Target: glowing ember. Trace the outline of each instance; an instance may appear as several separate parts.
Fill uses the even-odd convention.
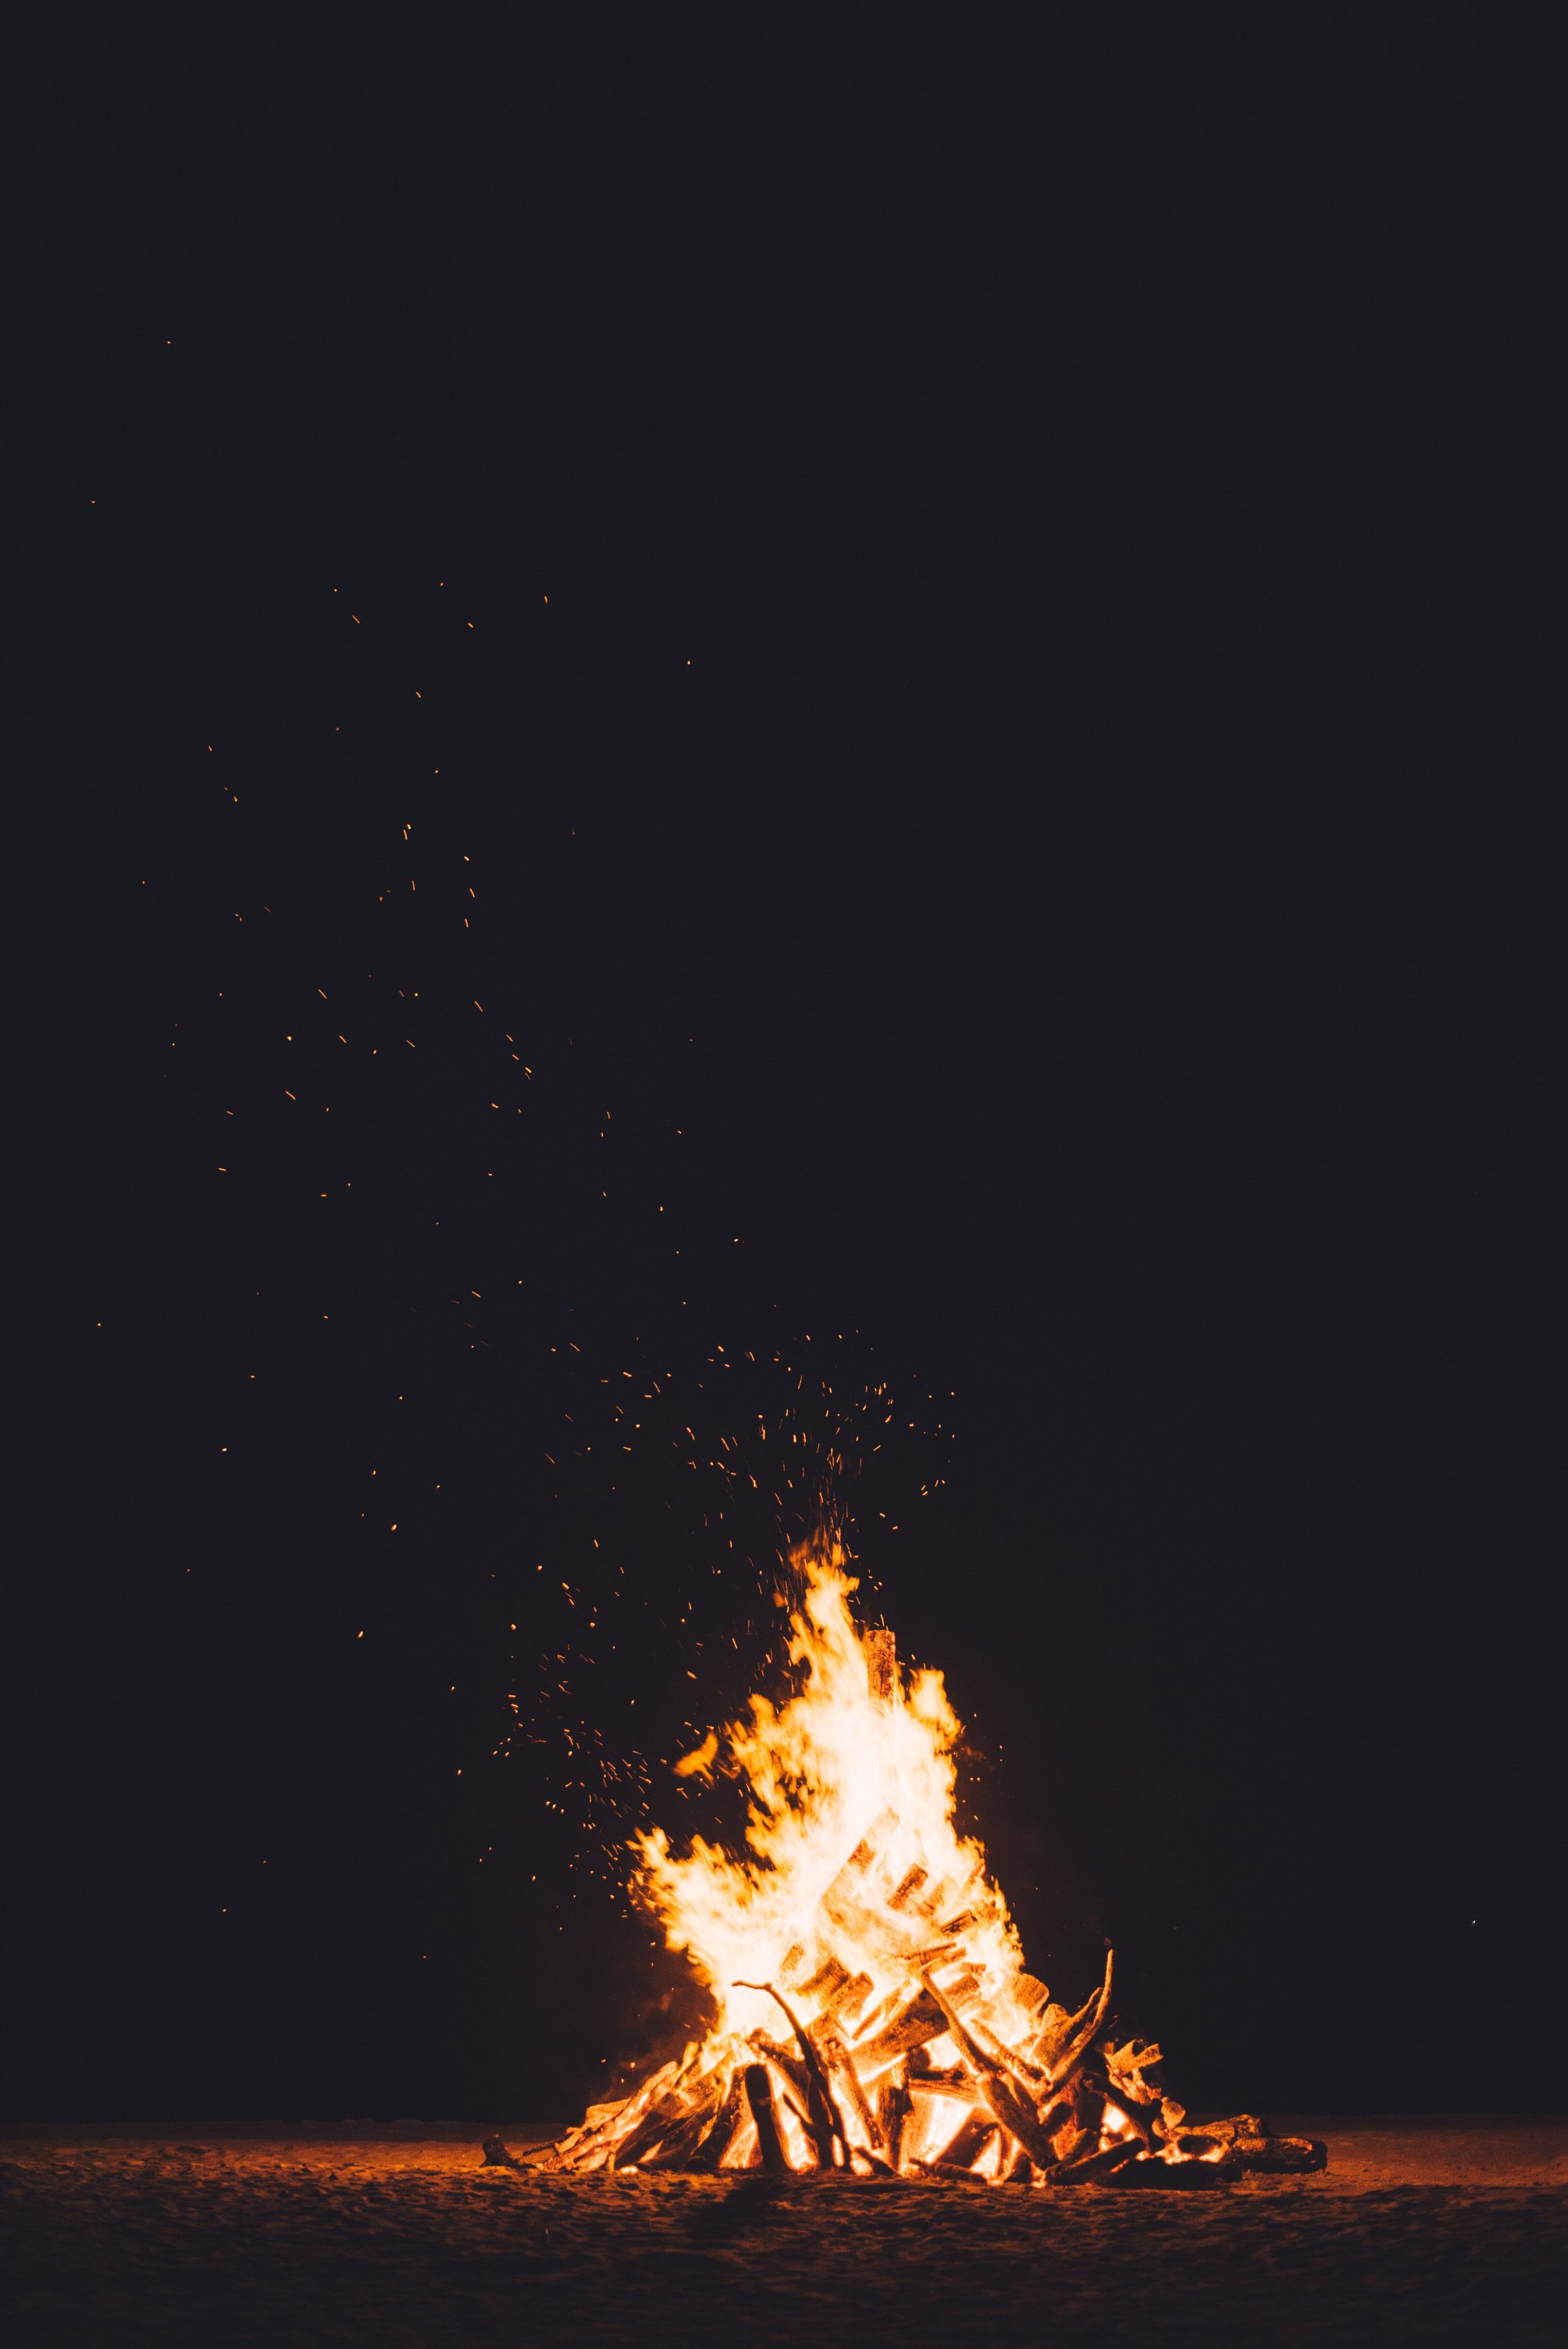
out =
[[[681,1775],[733,1771],[748,1788],[747,1857],[737,1859],[698,1837],[683,1857],[661,1830],[639,1837],[634,1889],[707,1985],[717,2011],[707,2034],[623,2102],[598,2106],[542,2158],[555,2168],[812,2170],[1064,2184],[1115,2176],[1119,2183],[1206,2183],[1241,2165],[1291,2169],[1321,2166],[1321,2149],[1305,2140],[1268,2139],[1250,2115],[1194,2128],[1155,2083],[1160,2048],[1115,2037],[1111,1963],[1086,2003],[1070,2013],[1024,1967],[1017,1936],[978,1843],[955,1833],[953,1749],[961,1731],[937,1671],[900,1675],[890,1632],[860,1630],[848,1606],[855,1586],[841,1543],[824,1537],[791,1555],[805,1594],[789,1629],[799,1691],[780,1706],[753,1695],[748,1713],[675,1765]]]

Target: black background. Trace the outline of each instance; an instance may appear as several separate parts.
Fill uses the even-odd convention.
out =
[[[969,1733],[964,1792],[1037,1968],[1076,2004],[1113,1939],[1130,2023],[1160,2036],[1192,2106],[1522,2110],[1563,2101],[1563,2054],[1544,2023],[1561,1952],[1559,1568],[1554,780],[1545,719],[1559,413],[1550,10],[1090,8],[1015,15],[596,9],[377,21],[63,16],[29,62],[22,456],[42,523],[29,574],[12,878],[25,938],[15,1019],[37,1087],[15,1134],[16,1568],[7,1617],[6,2110],[17,2116],[565,2114],[685,2024],[692,2003],[604,1858],[642,1819],[697,1819],[665,1764],[763,1669],[778,1547],[807,1516],[818,1454],[779,1488],[780,1434],[845,1422],[851,1541],[905,1655],[941,1664]],[[610,1417],[629,1369],[635,1446]]]

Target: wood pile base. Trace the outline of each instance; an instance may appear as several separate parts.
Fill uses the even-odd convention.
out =
[[[619,2102],[591,2106],[582,2125],[532,2159],[533,2166],[576,2173],[636,2168],[698,2173],[757,2169],[777,2177],[826,2171],[866,2179],[960,2180],[1072,2190],[1083,2187],[1220,2186],[1249,2170],[1288,2174],[1324,2168],[1327,2150],[1314,2141],[1271,2137],[1253,2114],[1196,2123],[1161,2086],[1160,2046],[1122,2032],[1111,2006],[1114,1959],[1108,1951],[1103,1980],[1074,2013],[1051,2000],[1047,1985],[1019,1970],[1016,1940],[982,1868],[931,1883],[923,1847],[890,1807],[856,1844],[821,1895],[807,1932],[778,1960],[774,1979],[732,1983],[767,2005],[768,2023],[713,2032]],[[885,1702],[882,1669],[878,1647],[870,1667],[872,1699]]]

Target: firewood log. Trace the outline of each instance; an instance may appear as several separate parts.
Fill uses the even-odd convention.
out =
[[[1163,2159],[1143,2158],[1121,2165],[1109,2174],[1109,2183],[1122,2189],[1194,2191],[1221,2189],[1229,2186],[1243,2173],[1238,2163],[1201,2160],[1169,2162]]]
[[[900,1823],[898,1812],[890,1806],[884,1809],[852,1850],[834,1881],[834,1886],[843,1886],[850,1877],[864,1877],[885,1845],[896,1831]]]
[[[964,2118],[951,2137],[933,2159],[943,2166],[965,2169],[970,2169],[985,2147],[997,2134],[995,2120],[988,2110],[972,2110]]]
[[[1047,2062],[1047,2069],[1052,2086],[1060,2086],[1080,2062],[1098,2033],[1109,2005],[1112,1981],[1113,1951],[1108,1951],[1105,1977],[1099,1992],[1072,2021],[1067,2039],[1059,2053]]]
[[[745,2121],[748,2107],[745,2089],[744,2066],[733,2071],[724,2098],[706,2134],[693,2150],[690,2166],[696,2169],[717,2169],[725,2153]]]
[[[700,2084],[700,2092],[667,2129],[656,2150],[642,2157],[646,2167],[661,2168],[682,2168],[691,2166],[691,2158],[711,2127],[722,2106],[729,2083],[729,2074],[720,2065]],[[616,2166],[622,2166],[624,2158],[618,2155]]]
[[[876,1858],[899,1826],[899,1814],[890,1809],[872,1821],[817,1904],[817,1917],[841,1930],[860,1949],[870,1940],[874,1949],[879,1919],[866,1905],[866,1879]],[[899,1934],[891,1919],[886,1920],[893,1949],[899,1945]]]
[[[962,1944],[954,1941],[943,1940],[912,1950],[903,1961],[914,1973],[934,1967],[940,1968],[962,1956]]]
[[[568,2130],[547,2149],[555,2157],[554,2167],[565,2166],[576,2148],[605,2128],[625,2109],[631,2099],[624,2097],[587,2106],[583,2123]],[[536,2155],[542,2158],[542,2149],[536,2149]]]
[[[1047,2066],[1053,2055],[1066,2044],[1071,2030],[1071,2018],[1067,2010],[1057,2002],[1049,2002],[1040,2012],[1034,2037],[1026,2044],[1030,2059],[1043,2066]]]
[[[637,2166],[645,2155],[655,2150],[672,2131],[683,2116],[679,2110],[671,2108],[663,2099],[629,2132],[614,2143],[608,2150],[609,2166],[619,2169]]]
[[[1243,2170],[1279,2174],[1299,2174],[1323,2170],[1327,2167],[1327,2145],[1323,2141],[1305,2137],[1236,2137],[1229,2149],[1230,2158],[1234,2158]]]
[[[757,2130],[763,2170],[773,2175],[789,2173],[790,2168],[774,2107],[771,2080],[767,2065],[759,2063],[746,2066],[743,2076],[747,2099]]]
[[[1099,2179],[1136,2161],[1140,2149],[1137,2138],[1129,2138],[1085,2154],[1069,2161],[1058,2163],[1047,2172],[1047,2182],[1054,2187],[1068,2187]]]
[[[802,2103],[809,2100],[808,2076],[805,2066],[799,2055],[784,2046],[759,2027],[748,2034],[747,2043],[783,2075]]]
[[[1144,2148],[1152,2151],[1157,2149],[1157,2142],[1150,2115],[1130,2103],[1126,2103],[1108,2092],[1103,2100],[1103,2110],[1136,2136]]]
[[[869,2043],[874,2033],[880,2031],[905,2002],[908,1992],[902,1983],[893,1988],[863,2016],[850,2034],[851,2044],[861,2047]]]
[[[668,2136],[694,2116],[705,2124],[716,2110],[722,2096],[726,2066],[721,2063],[694,2080],[689,2074],[679,2075],[632,2127],[619,2131],[611,2152],[612,2167],[629,2167],[643,2160]],[[692,2134],[690,2142],[694,2147],[701,2129]]]
[[[1100,2132],[1106,2107],[1106,2095],[1081,2075],[1081,2071],[1074,2084],[1073,2102],[1075,2116],[1079,2125],[1098,2139]]]
[[[659,2068],[636,2093],[624,2101],[596,2129],[582,2131],[563,2157],[562,2167],[574,2168],[602,2164],[610,2146],[634,2126],[676,2079],[682,2066],[673,2060]]]
[[[988,2111],[1033,2159],[1044,2166],[1054,2158],[1052,2148],[1041,2127],[1038,2112],[1022,2083],[988,2054],[928,1975],[923,1982],[941,2008],[956,2045],[974,2070]]]
[[[833,2145],[838,2143],[845,2167],[849,2165],[850,2147],[843,2122],[822,2058],[792,2008],[771,1985],[739,1982],[735,1986],[761,1990],[773,1998],[789,2020],[807,2069],[809,2127],[821,2168],[834,2167]]]
[[[943,1878],[934,1885],[928,1884],[909,1900],[907,1906],[912,1913],[918,1913],[934,1925],[941,1916],[954,1909],[961,1881],[954,1878]]]
[[[1079,2028],[1093,2012],[1101,1992],[1098,1990],[1076,2014],[1071,2014],[1057,2002],[1048,2002],[1041,2013],[1037,2033],[1029,2050],[1032,2058],[1047,2067],[1061,2055]]]
[[[862,1642],[867,1662],[868,1691],[872,1700],[882,1703],[892,1702],[897,1685],[897,1673],[894,1635],[890,1629],[875,1628],[865,1632]]]
[[[1069,2090],[1068,2095],[1047,2099],[1038,2106],[1040,2132],[1051,2148],[1050,2162],[1037,2162],[1037,2167],[1048,2167],[1062,2157],[1063,2145],[1079,2133]]]
[[[921,1968],[922,1974],[949,1974],[941,1983],[942,1994],[949,2005],[963,2011],[973,2003],[981,1986],[983,1970],[973,1966],[962,1965],[952,1971],[941,1964]]]
[[[818,2165],[811,2123],[805,2102],[796,2095],[792,2082],[769,2063],[769,2069],[773,2081],[776,2111],[782,2106],[791,2114],[800,2127],[811,2153],[813,2167]]]
[[[1032,2096],[1045,2083],[1045,2073],[1002,2043],[994,2032],[975,2015],[965,2014],[965,2026],[990,2059],[1013,2075]]]
[[[841,2099],[841,2110],[845,2104],[858,2114],[870,2146],[880,2150],[882,2143],[880,2129],[850,2052],[841,2033],[824,2018],[810,2026],[810,2034],[819,2050],[829,2076]]]
[[[866,2079],[921,2045],[943,2034],[947,2026],[941,2008],[934,1996],[923,1989],[916,1992],[901,2011],[877,2031],[872,2038],[855,2043],[855,2058],[861,2079]]]
[[[887,2159],[895,2171],[903,2167],[904,2136],[913,2108],[906,2071],[901,2064],[878,2092],[877,2107],[881,2141],[885,2145]]]
[[[909,1868],[890,1898],[887,1905],[893,1909],[903,1909],[919,1892],[928,1879],[928,1870],[917,1864]]]
[[[931,2089],[962,2093],[973,2088],[975,2075],[963,2064],[939,2066],[932,2063],[926,2047],[913,2050],[906,2060],[911,2081]]]
[[[1108,1949],[1107,1971],[1102,1983],[1071,2019],[1068,2026],[1069,2035],[1077,2032],[1092,2012],[1099,2008],[1102,2014],[1109,1999],[1112,1968],[1113,1951]]]
[[[1026,1972],[1021,1972],[1013,1979],[1010,1987],[1015,2002],[1027,2014],[1037,2016],[1042,2014],[1049,2001],[1048,1987],[1042,1982]]]
[[[1055,2158],[1049,2135],[1042,2126],[1037,2110],[1022,2088],[1001,2070],[992,2070],[985,2074],[980,2085],[988,2108],[1035,2164],[1042,2168],[1049,2167]]]
[[[829,1951],[807,1979],[799,1983],[794,1993],[801,1998],[816,1998],[824,2003],[852,1979],[851,1971],[833,1952]]]
[[[1255,2115],[1242,2114],[1200,2122],[1189,2119],[1186,2124],[1189,2133],[1212,2138],[1228,2146],[1239,2137],[1261,2137],[1266,2135],[1262,2122]]]
[[[712,2118],[709,2112],[687,2116],[676,2122],[653,2151],[643,2154],[639,2158],[638,2167],[652,2169],[683,2170],[690,2168],[697,2146]],[[617,2168],[631,2166],[617,2160]]]
[[[851,2027],[852,2018],[860,2012],[872,1988],[872,1976],[862,1971],[850,1978],[834,1992],[825,2003],[825,2012],[842,2031]]]
[[[819,1905],[819,1932],[824,1939],[836,1938],[888,1966],[912,1962],[914,1952],[932,1939],[930,1921],[913,1913],[893,1912],[882,1904],[873,1908],[866,1900],[864,1877],[842,1870],[840,1877],[825,1891]]]
[[[1133,2038],[1118,2046],[1110,2044],[1108,2033],[1104,2052],[1105,2066],[1110,2084],[1124,2100],[1145,2106],[1160,2102],[1158,2091],[1146,2075],[1161,2062],[1161,2050],[1157,2044],[1146,2044]]]

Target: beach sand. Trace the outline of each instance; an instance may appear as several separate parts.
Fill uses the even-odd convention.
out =
[[[1212,2349],[1255,2349],[1264,2344],[1558,2344],[1568,2339],[1568,2123],[1509,2118],[1367,2119],[1272,2115],[1274,2127],[1328,2139],[1330,2168],[1309,2178],[1251,2179],[1209,2195],[1028,2189],[618,2176],[575,2180],[481,2168],[477,2127],[278,2126],[269,2130],[17,2128],[0,2136],[0,2336],[15,2349],[47,2344],[311,2344],[407,2349],[424,2344],[1212,2344]],[[514,2149],[551,2132],[501,2125]]]

